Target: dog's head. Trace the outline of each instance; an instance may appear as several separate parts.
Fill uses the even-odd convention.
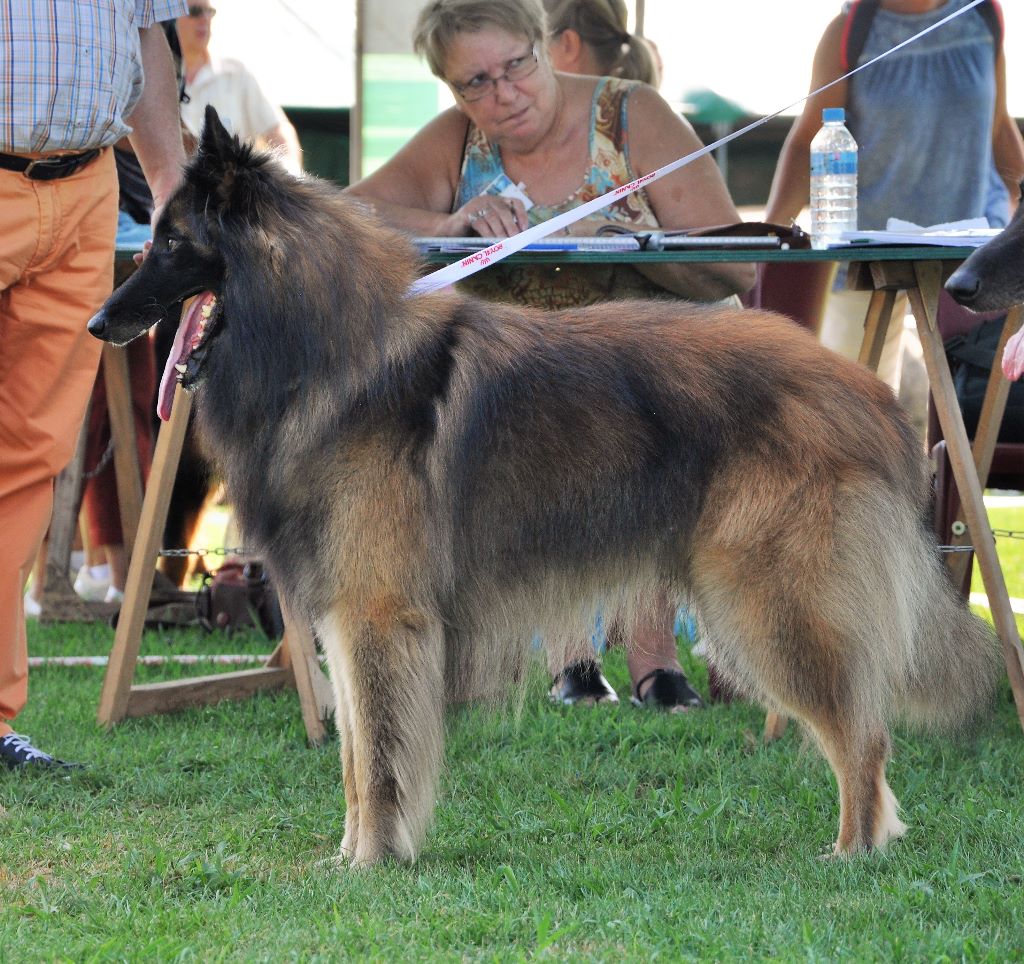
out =
[[[1024,199],[1010,223],[1002,232],[975,251],[950,277],[945,287],[956,301],[974,311],[981,312],[1004,310],[1024,301]]]
[[[187,168],[181,185],[169,200],[156,225],[152,246],[138,270],[118,288],[87,325],[94,336],[119,345],[126,344],[159,322],[169,318],[180,322],[161,382],[157,412],[167,419],[176,381],[191,391],[200,383],[206,354],[226,323],[221,296],[227,269],[222,244],[225,222],[246,209],[249,190],[268,160],[227,132],[213,107],[207,107],[204,127],[197,154]],[[184,302],[195,298],[183,314]]]

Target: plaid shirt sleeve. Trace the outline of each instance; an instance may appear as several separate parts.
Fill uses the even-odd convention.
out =
[[[136,0],[136,11],[137,27],[147,27],[155,23],[177,18],[187,15],[188,7],[188,0]]]
[[[83,150],[111,145],[131,130],[125,120],[141,96],[143,81],[138,30],[187,13],[187,0],[52,0],[46,4],[25,0],[6,0],[0,4],[0,151],[17,154]]]

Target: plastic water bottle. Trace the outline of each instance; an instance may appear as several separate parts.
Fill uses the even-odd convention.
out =
[[[840,241],[841,232],[857,230],[857,144],[845,125],[845,111],[841,108],[824,108],[823,113],[823,125],[812,141],[810,149],[810,196],[812,245],[816,248],[826,248],[831,243]]]

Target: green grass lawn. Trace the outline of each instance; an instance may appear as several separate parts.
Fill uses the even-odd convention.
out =
[[[990,505],[987,510],[991,528],[1005,532],[1014,532],[1013,536],[998,536],[996,543],[1001,565],[1010,596],[1024,599],[1024,500],[1021,505]],[[985,592],[977,565],[975,565],[972,576],[972,592]],[[1018,614],[1018,624],[1024,629],[1024,623]]]
[[[679,718],[622,705],[588,710],[553,707],[544,698],[546,680],[538,668],[517,714],[474,709],[453,713],[436,823],[419,862],[352,873],[334,868],[344,817],[336,743],[308,749],[294,692],[122,723],[106,734],[95,723],[103,670],[47,667],[32,671],[30,704],[17,725],[45,747],[90,766],[69,776],[0,773],[0,960],[514,960],[538,957],[581,960],[1020,960],[1024,954],[1024,739],[1005,683],[991,716],[973,736],[959,741],[898,733],[889,777],[911,830],[885,854],[845,861],[818,861],[837,831],[837,800],[829,768],[793,729],[775,745],[761,745],[762,712],[749,704],[720,705]],[[32,655],[107,654],[112,631],[97,625],[31,626]],[[181,632],[146,635],[143,653],[268,652],[260,637]],[[1024,594],[1024,542],[1000,540],[1011,596]],[[209,668],[139,667],[138,682],[206,672]],[[629,680],[620,653],[606,660],[608,676],[624,698]],[[1024,528],[1024,510],[1009,510],[997,527]],[[704,666],[687,655],[694,681],[706,693]]]

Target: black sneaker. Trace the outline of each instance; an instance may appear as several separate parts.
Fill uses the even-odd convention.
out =
[[[582,660],[567,667],[554,679],[550,694],[552,701],[570,705],[578,703],[589,705],[600,703],[618,703],[618,695],[603,675],[598,664],[592,660]]]
[[[24,767],[74,769],[82,767],[82,764],[71,763],[56,759],[50,755],[39,750],[32,745],[29,738],[15,733],[11,733],[0,739],[0,763],[12,770]]]

